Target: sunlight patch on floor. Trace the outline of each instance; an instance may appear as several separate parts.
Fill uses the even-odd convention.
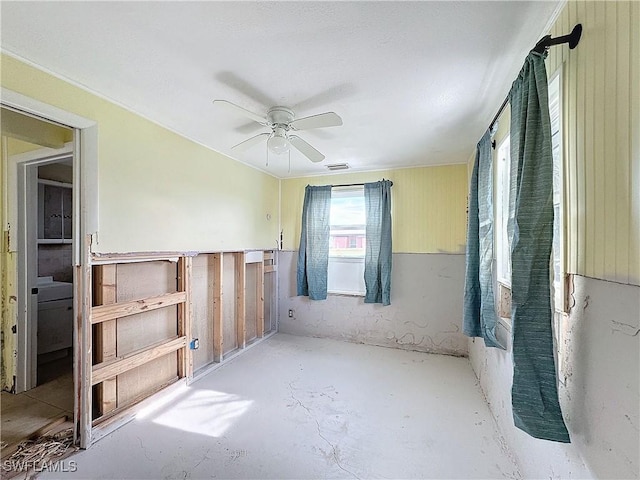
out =
[[[237,395],[211,390],[198,390],[190,394],[185,398],[172,406],[172,408],[153,419],[153,423],[189,432],[215,437],[221,437],[228,431],[253,404],[253,400],[244,399]]]

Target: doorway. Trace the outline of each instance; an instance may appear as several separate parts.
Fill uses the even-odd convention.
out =
[[[73,385],[73,305],[74,297],[72,245],[74,240],[72,224],[73,216],[73,153],[69,156],[45,160],[37,164],[32,164],[28,168],[37,169],[37,235],[36,244],[37,258],[36,262],[37,274],[36,286],[38,294],[36,346],[36,387],[64,380],[63,385]],[[65,389],[65,393],[71,392],[71,411],[73,406],[73,389]]]
[[[73,440],[82,448],[87,448],[91,443],[91,344],[89,318],[91,305],[90,300],[90,285],[91,245],[97,241],[99,219],[98,196],[98,125],[95,121],[0,86],[0,99],[3,107],[30,117],[56,123],[73,130],[73,169],[75,192],[73,196],[74,219],[73,224],[73,255],[75,295],[73,308],[74,318],[74,356],[73,381],[74,395]],[[27,281],[17,282],[17,272],[24,268],[19,263],[16,252],[20,239],[16,231],[17,208],[10,209],[8,186],[16,184],[8,181],[7,158],[4,146],[1,172],[3,192],[0,196],[2,223],[2,246],[0,252],[2,259],[2,330],[4,343],[3,348],[3,390],[7,390],[7,384],[16,385],[17,363],[13,356],[17,342],[18,324],[26,309],[19,310],[18,300],[33,301],[31,291],[26,291]],[[9,341],[11,348],[6,348]]]
[[[11,234],[2,258],[11,260],[3,271],[3,286],[16,285],[14,302],[17,306],[15,318],[3,308],[3,317],[15,319],[9,335],[3,318],[2,361],[11,356],[16,359],[14,364],[4,365],[3,374],[2,413],[2,446],[12,446],[54,423],[62,427],[73,427],[74,409],[73,341],[74,309],[74,269],[73,265],[74,221],[73,129],[2,107],[3,183],[7,190],[5,214]]]

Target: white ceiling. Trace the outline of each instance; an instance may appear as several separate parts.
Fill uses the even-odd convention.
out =
[[[279,177],[289,177],[327,173],[326,164],[346,162],[356,171],[465,162],[507,93],[528,52],[543,34],[559,5],[559,1],[421,2],[1,2],[1,35],[2,49],[51,71],[206,146]],[[266,167],[266,144],[236,155],[230,147],[265,129],[212,104],[212,99],[225,99],[261,114],[275,104],[293,108],[297,118],[333,110],[343,118],[344,126],[299,132],[300,136],[327,156],[323,163],[313,164],[295,150],[291,155],[291,172],[288,157],[271,155]]]

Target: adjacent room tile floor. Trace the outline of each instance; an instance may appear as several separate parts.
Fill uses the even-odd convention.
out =
[[[501,440],[467,359],[346,343],[330,340],[277,334],[193,383],[169,402],[147,412],[98,442],[89,449],[66,459],[76,461],[76,472],[42,474],[41,478],[144,479],[176,478],[277,479],[343,478],[348,479],[393,478],[520,478],[518,470]]]
[[[9,445],[22,441],[34,432],[60,417],[65,415],[69,418],[73,419],[73,375],[71,370],[67,369],[62,374],[31,390],[15,395],[5,392],[1,392],[1,439]]]

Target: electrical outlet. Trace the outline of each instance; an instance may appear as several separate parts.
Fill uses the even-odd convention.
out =
[[[190,344],[190,349],[193,350],[197,350],[199,347],[199,339],[196,338],[192,340]]]
[[[288,316],[289,318],[293,318],[293,311],[294,310],[290,309],[288,311]]]

